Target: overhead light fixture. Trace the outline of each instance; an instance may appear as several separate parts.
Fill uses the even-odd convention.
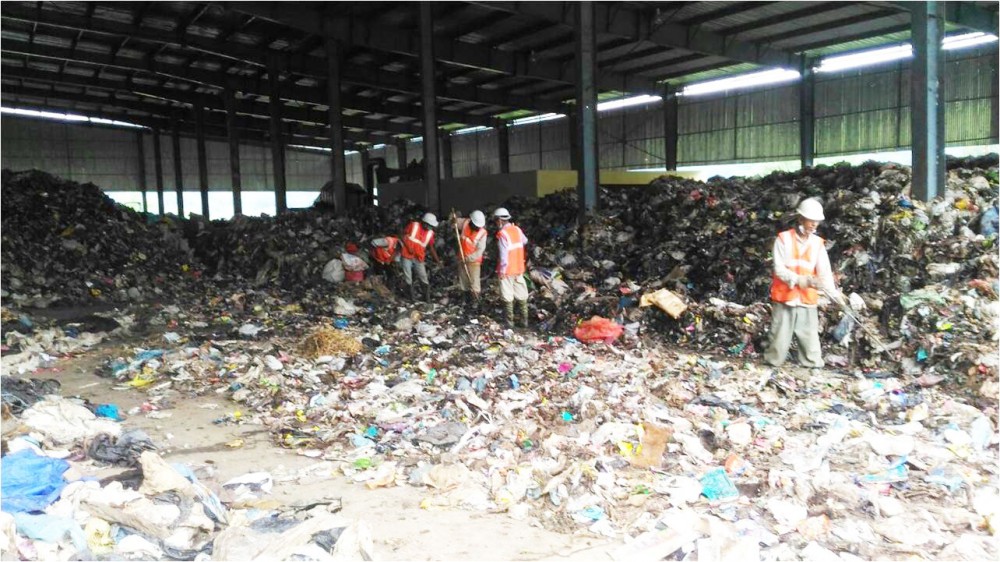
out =
[[[422,136],[418,137],[412,137],[408,139],[408,142],[416,143],[417,142],[422,142],[423,138]]]
[[[510,124],[512,126],[517,126],[537,123],[547,121],[558,119],[566,117],[564,114],[552,113],[547,113],[545,114],[537,115],[513,120]]]
[[[972,33],[950,36],[945,38],[942,43],[942,50],[956,50],[982,44],[995,42],[999,39],[996,35],[979,32],[972,32]]]
[[[661,96],[649,95],[641,95],[637,96],[597,103],[597,112],[605,111],[638,105],[643,105],[662,101]]]
[[[909,58],[913,55],[912,48],[908,43],[885,48],[853,53],[845,55],[827,57],[821,60],[819,66],[814,68],[816,72],[833,72],[862,67]]]
[[[746,74],[726,78],[686,85],[679,95],[686,96],[701,95],[757,86],[781,83],[798,79],[800,75],[798,71],[782,69],[776,69]]]
[[[380,144],[376,144],[372,146],[373,151],[374,150],[378,150],[386,147],[386,145],[381,143]]]
[[[479,132],[488,130],[491,128],[484,126],[477,126],[473,127],[465,128],[452,131],[451,134],[456,135],[461,135]]]

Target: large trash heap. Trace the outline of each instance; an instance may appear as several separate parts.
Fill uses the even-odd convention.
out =
[[[538,330],[506,331],[490,317],[472,317],[443,296],[432,306],[398,301],[377,282],[348,285],[323,282],[320,272],[344,242],[398,229],[421,210],[402,204],[347,221],[307,210],[277,220],[249,219],[204,225],[188,236],[205,273],[185,302],[153,304],[120,321],[119,338],[141,324],[119,356],[104,364],[97,373],[148,394],[152,416],[184,395],[226,395],[233,401],[218,424],[264,424],[277,444],[326,463],[326,470],[368,487],[415,486],[424,493],[423,507],[504,513],[555,530],[612,539],[614,560],[997,559],[1000,504],[997,455],[997,157],[952,162],[944,195],[928,205],[908,198],[909,168],[890,165],[835,166],[749,179],[714,179],[706,183],[666,177],[640,189],[602,191],[603,209],[582,229],[576,225],[573,194],[506,203],[532,242],[530,266]],[[801,197],[822,196],[828,220],[820,229],[860,327],[833,305],[824,306],[827,369],[769,368],[757,359],[768,322],[769,247]],[[4,401],[24,421],[54,410],[45,381],[22,381],[9,393],[7,380],[98,343],[109,334],[78,333],[54,327],[11,325],[16,316],[6,312]],[[110,548],[123,555],[122,540],[137,535],[168,557],[212,552],[227,527],[218,520],[177,553],[173,542],[97,511],[84,512],[111,524]],[[152,453],[119,436],[73,446],[89,463],[136,454],[144,473]],[[625,332],[592,345],[572,337],[576,324],[592,315],[618,320]],[[668,288],[688,306],[676,319],[655,306],[638,308],[640,296]],[[314,539],[304,557],[331,553],[336,541]],[[31,513],[66,514],[62,498]],[[193,495],[211,520],[211,495]],[[94,491],[80,490],[70,500],[96,502]],[[34,538],[15,516],[18,539]],[[443,227],[440,254],[452,253]],[[198,477],[181,473],[198,491]],[[90,519],[75,515],[81,529]]]

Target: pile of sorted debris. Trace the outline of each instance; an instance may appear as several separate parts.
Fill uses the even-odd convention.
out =
[[[99,302],[128,302],[163,295],[176,296],[182,293],[187,280],[198,272],[186,239],[175,223],[164,220],[150,225],[144,216],[114,202],[95,185],[66,181],[41,171],[13,172],[5,169],[2,173],[2,296],[17,305],[39,307]]]

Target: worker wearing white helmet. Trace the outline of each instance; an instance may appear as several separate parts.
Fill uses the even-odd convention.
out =
[[[514,306],[516,301],[523,327],[528,327],[528,290],[524,275],[526,268],[526,248],[527,240],[522,230],[516,225],[511,222],[511,215],[506,208],[501,207],[495,210],[493,215],[499,230],[496,236],[498,243],[498,259],[497,272],[500,283],[500,293],[505,309],[505,321],[510,328],[514,326]]]
[[[779,233],[773,247],[773,275],[770,293],[772,302],[772,321],[769,344],[764,354],[765,361],[774,366],[781,366],[786,359],[793,337],[798,339],[798,360],[804,367],[819,368],[824,365],[820,344],[817,305],[821,291],[830,298],[842,301],[843,297],[836,287],[824,240],[816,235],[817,227],[825,218],[821,202],[815,198],[801,200],[797,210],[797,227]]]
[[[468,299],[468,304],[473,310],[478,312],[479,308],[481,289],[481,267],[488,239],[485,216],[482,211],[476,210],[467,218],[452,216],[459,241],[458,261],[457,265],[460,288]]]
[[[417,300],[417,293],[413,280],[413,273],[415,269],[419,281],[424,284],[424,294],[426,302],[430,302],[430,288],[425,264],[426,254],[428,250],[436,263],[440,264],[441,260],[437,254],[434,245],[435,234],[434,230],[438,225],[437,217],[432,213],[426,212],[419,221],[413,221],[407,225],[402,235],[401,262],[405,282],[409,287],[410,296],[412,300]]]

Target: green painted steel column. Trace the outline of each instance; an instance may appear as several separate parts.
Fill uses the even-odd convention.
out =
[[[801,80],[799,87],[799,116],[800,138],[800,162],[801,168],[813,167],[815,151],[815,76],[812,66],[812,61],[802,56],[800,67]]]

